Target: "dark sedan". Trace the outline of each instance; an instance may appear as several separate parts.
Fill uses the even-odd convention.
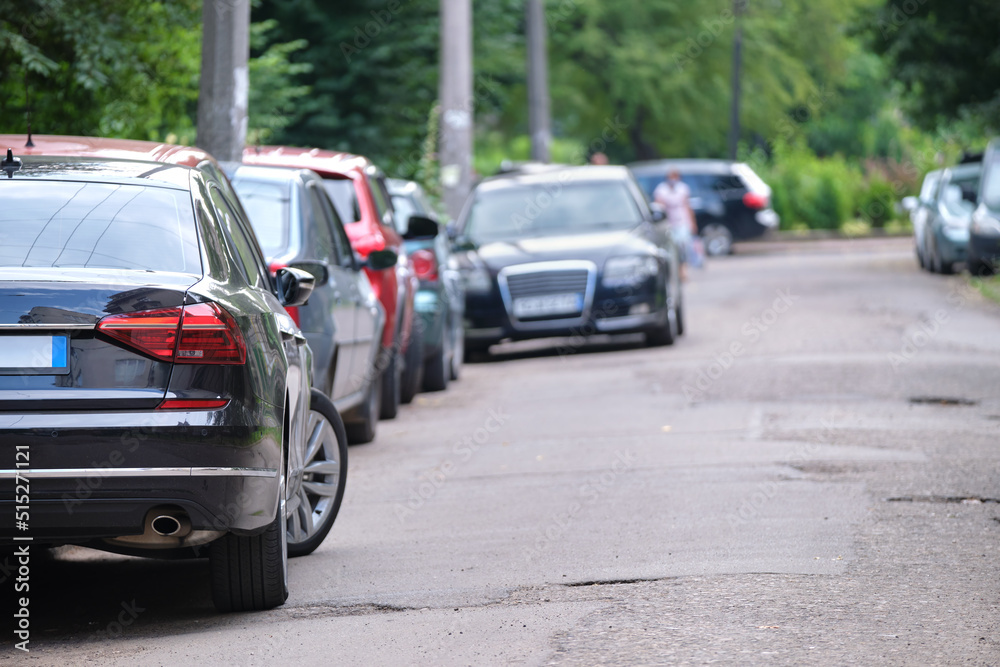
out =
[[[213,599],[220,610],[267,609],[287,599],[287,541],[291,515],[299,510],[306,485],[337,484],[337,474],[309,467],[308,457],[335,444],[343,426],[329,403],[311,404],[308,344],[283,307],[304,304],[314,284],[311,274],[285,268],[272,280],[236,195],[210,156],[195,150],[158,146],[162,162],[70,157],[8,157],[0,185],[0,431],[9,459],[0,468],[0,545],[80,544],[137,555],[210,556]],[[138,150],[109,141],[80,151]]]
[[[683,313],[677,253],[660,211],[651,208],[631,173],[624,167],[587,167],[558,168],[539,173],[502,176],[485,180],[476,188],[455,228],[456,247],[466,288],[465,343],[468,352],[484,351],[492,344],[509,339],[643,332],[651,345],[670,344],[683,330]]]

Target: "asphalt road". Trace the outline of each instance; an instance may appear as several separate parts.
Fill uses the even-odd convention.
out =
[[[347,499],[330,537],[314,555],[291,562],[291,599],[273,612],[222,616],[211,610],[206,562],[155,562],[65,548],[33,565],[32,653],[13,657],[24,664],[94,665],[251,664],[470,664],[997,665],[1000,653],[1000,307],[982,300],[962,279],[918,272],[908,239],[754,246],[751,252],[712,261],[686,285],[687,334],[672,348],[647,349],[634,339],[532,343],[503,346],[491,361],[466,366],[463,378],[445,393],[423,394],[393,422],[381,422],[375,443],[351,448]],[[0,664],[12,656],[10,640],[0,635]]]

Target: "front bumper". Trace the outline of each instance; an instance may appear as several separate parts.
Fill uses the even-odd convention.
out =
[[[521,340],[550,337],[637,333],[664,326],[668,321],[669,306],[664,292],[647,290],[625,295],[615,295],[612,290],[598,290],[594,305],[579,319],[570,324],[559,322],[534,321],[529,328],[521,326],[511,320],[502,302],[498,300],[492,303],[469,300],[465,320],[465,339],[467,345],[480,348],[506,340]]]
[[[155,507],[176,506],[189,517],[192,529],[252,534],[264,529],[274,518],[278,503],[282,426],[264,403],[255,416],[232,404],[219,411],[14,414],[0,412],[0,437],[7,460],[0,463],[0,542],[30,535],[36,542],[65,543],[142,534],[147,513]],[[30,518],[23,529],[14,515],[26,506]]]

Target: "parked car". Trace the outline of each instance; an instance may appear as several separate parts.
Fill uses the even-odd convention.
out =
[[[982,166],[983,170],[978,196],[978,205],[971,218],[968,252],[968,263],[970,272],[974,275],[987,275],[994,272],[1000,260],[1000,138],[995,138],[990,143],[984,155]]]
[[[466,287],[466,351],[476,354],[505,339],[643,332],[649,345],[670,345],[683,330],[683,302],[678,273],[678,255],[660,209],[651,206],[630,171],[624,167],[587,166],[489,178],[477,185],[455,227],[456,252]]]
[[[970,163],[953,166],[942,171],[928,210],[924,235],[924,267],[932,273],[953,274],[955,264],[965,262],[969,238],[969,230],[972,213],[975,209],[981,173],[981,163]]]
[[[419,184],[411,181],[388,179],[387,184],[397,219],[406,231],[406,250],[413,263],[420,287],[415,299],[415,306],[423,336],[424,359],[423,388],[427,391],[445,390],[449,381],[458,379],[464,354],[463,320],[465,295],[457,264],[452,260],[449,240],[440,227],[437,215]]]
[[[926,242],[926,231],[928,224],[928,218],[934,205],[935,197],[943,170],[934,170],[925,175],[920,191],[919,196],[912,196],[904,197],[901,203],[904,210],[909,213],[914,235],[914,245],[918,263],[921,268],[927,268],[927,259],[925,254]]]
[[[756,238],[779,226],[779,216],[771,207],[771,188],[745,163],[717,160],[685,159],[638,162],[629,165],[651,202],[656,185],[664,181],[668,172],[677,170],[691,191],[691,204],[706,251],[709,255],[723,255],[731,253],[733,241]]]
[[[344,420],[349,441],[357,443],[370,442],[375,436],[381,398],[380,375],[374,371],[385,321],[384,309],[379,302],[362,267],[371,267],[373,271],[393,270],[398,259],[392,250],[373,250],[363,263],[358,263],[340,219],[325,191],[320,177],[310,170],[226,164],[227,173],[249,216],[271,271],[290,266],[310,272],[316,279],[316,287],[307,306],[289,309],[289,313],[304,332],[313,351],[313,383],[330,397]]]
[[[342,220],[353,248],[364,261],[372,251],[390,249],[400,257],[395,271],[376,271],[369,267],[365,269],[375,293],[385,310],[386,318],[378,367],[382,375],[381,418],[390,419],[396,416],[399,404],[410,402],[419,389],[423,371],[421,337],[412,335],[414,318],[414,301],[418,283],[412,264],[406,254],[402,235],[396,221],[389,196],[386,190],[384,173],[365,157],[322,150],[269,146],[258,146],[245,149],[243,163],[261,165],[284,166],[313,170],[322,177],[328,194]]]
[[[0,145],[9,146],[0,191],[0,326],[5,340],[0,352],[0,436],[22,462],[0,473],[7,491],[0,495],[0,544],[28,534],[33,545],[78,544],[135,555],[172,557],[200,555],[207,547],[213,599],[220,611],[266,609],[282,604],[288,595],[287,556],[311,551],[319,526],[298,530],[314,508],[305,504],[311,489],[324,485],[338,505],[344,491],[346,442],[341,420],[328,398],[310,390],[311,353],[305,338],[283,306],[303,306],[314,287],[314,276],[290,267],[270,274],[239,201],[213,158],[196,149],[148,143],[66,137],[34,137],[35,148],[24,148],[25,137],[0,136]],[[15,507],[15,489],[23,489],[30,511]],[[24,513],[23,533],[13,534],[15,511]]]

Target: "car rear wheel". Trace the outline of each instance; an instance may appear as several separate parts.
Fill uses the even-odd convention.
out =
[[[356,420],[345,424],[345,428],[349,444],[364,444],[372,441],[376,435],[376,425],[379,418],[382,394],[381,385],[382,375],[378,374],[371,381],[366,392],[365,398],[356,415]]]
[[[314,389],[311,396],[303,479],[298,494],[298,505],[288,521],[288,552],[290,557],[302,556],[313,552],[322,542],[330,531],[341,506],[347,477],[347,438],[342,420],[332,402],[320,392]]]
[[[707,254],[711,256],[718,256],[731,254],[733,240],[731,231],[723,225],[716,223],[710,223],[703,228],[700,233]]]
[[[212,543],[209,548],[209,556],[213,602],[220,612],[251,611],[271,609],[284,603],[288,596],[288,559],[285,474],[282,470],[279,488],[279,502],[275,518],[262,533],[252,536],[240,536],[228,534]]]
[[[451,371],[449,359],[450,354],[446,348],[447,344],[447,334],[443,338],[441,347],[427,359],[424,370],[423,387],[424,391],[441,391],[446,389],[450,379]]]
[[[379,415],[380,419],[392,419],[397,416],[400,403],[401,371],[398,349],[394,346],[392,350],[381,352],[389,357],[389,361],[381,374],[381,401]]]
[[[411,334],[405,358],[406,364],[402,377],[401,396],[401,403],[410,404],[419,391],[423,382],[424,368],[424,349],[422,333],[415,327]]]

